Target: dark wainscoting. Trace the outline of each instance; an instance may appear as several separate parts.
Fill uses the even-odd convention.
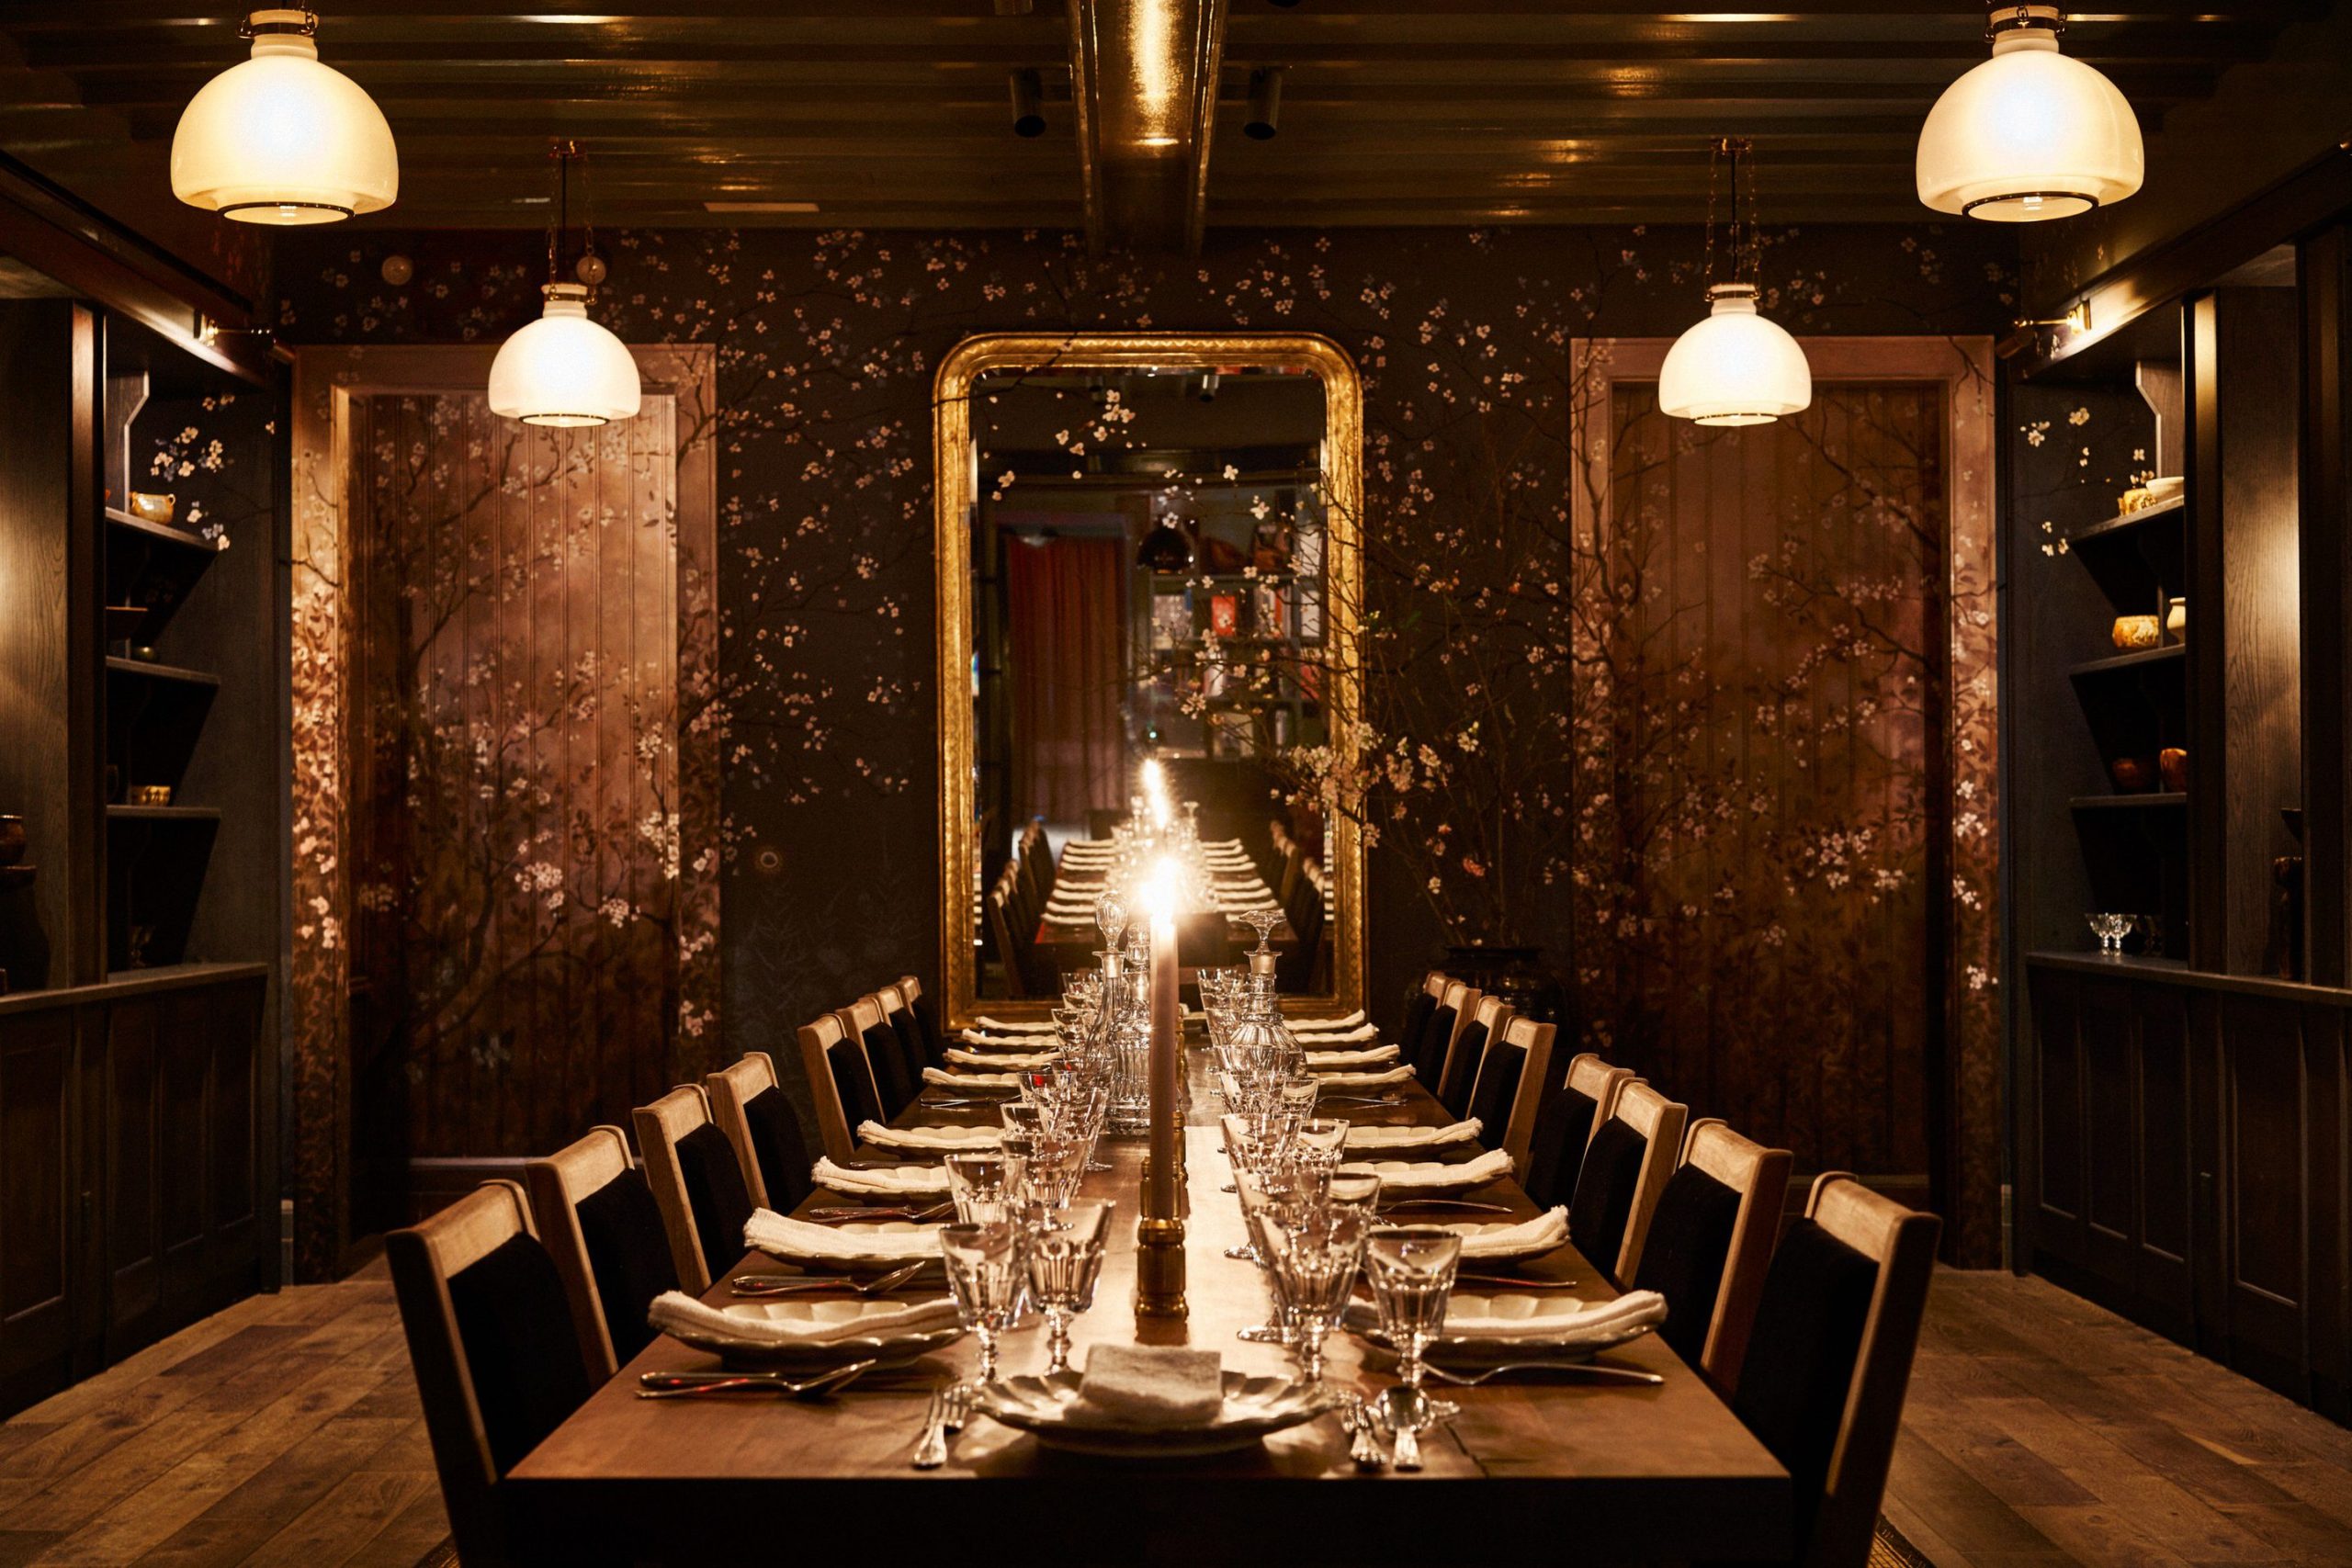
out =
[[[17,1410],[277,1280],[277,1052],[259,1049],[269,967],[260,964],[153,969],[128,979],[0,998],[0,1416]]]
[[[2352,1314],[2346,1311],[2348,1111],[2352,1111],[2352,993],[2291,983],[2199,973],[2157,961],[2043,953],[2027,958],[2030,1021],[2018,1063],[2017,1252],[2022,1265],[2341,1420],[2352,1418]]]

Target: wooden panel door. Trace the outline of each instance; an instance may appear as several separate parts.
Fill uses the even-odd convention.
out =
[[[2226,995],[2220,998],[2215,1044],[2218,1064],[2219,1249],[2216,1270],[2220,1325],[2229,1361],[2239,1370],[2302,1397],[2313,1317],[2311,1178],[2315,1155],[2304,1010],[2283,999]]]
[[[63,1382],[73,1356],[85,1283],[80,1277],[82,1190],[74,1017],[63,1010],[11,1021],[0,1032],[0,1409],[8,1409]]]
[[[108,1277],[106,1344],[108,1359],[117,1359],[154,1337],[163,1304],[162,1190],[166,1182],[186,1187],[197,1173],[161,1167],[158,1162],[162,1107],[159,1101],[158,1007],[152,998],[92,1011],[89,1021],[102,1042],[103,1062],[96,1074],[107,1087],[98,1119],[104,1130],[104,1205]]]
[[[351,684],[357,764],[353,821],[354,974],[367,1000],[355,1028],[354,1140],[379,1184],[400,1182],[408,1158],[540,1153],[653,1097],[679,1077],[679,590],[674,399],[650,390],[639,418],[595,431],[541,431],[494,417],[479,391],[385,393],[354,400],[350,489],[357,612]],[[381,1186],[354,1209],[357,1231],[406,1218]]]

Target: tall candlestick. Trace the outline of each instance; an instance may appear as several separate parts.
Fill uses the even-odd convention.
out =
[[[1179,1110],[1182,1068],[1173,868],[1163,861],[1145,897],[1149,912],[1149,976],[1151,1016],[1148,1061],[1148,1151],[1138,1237],[1136,1310],[1141,1316],[1181,1316],[1185,1314],[1183,1236],[1179,1183],[1181,1168]]]

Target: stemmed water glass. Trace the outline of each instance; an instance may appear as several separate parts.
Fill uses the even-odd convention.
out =
[[[1289,1344],[1294,1337],[1289,1301],[1282,1279],[1271,1269],[1269,1234],[1295,1221],[1321,1200],[1323,1174],[1307,1166],[1293,1163],[1278,1163],[1259,1169],[1237,1170],[1236,1187],[1248,1236],[1247,1245],[1228,1250],[1227,1256],[1253,1261],[1265,1269],[1272,1308],[1272,1322],[1237,1330],[1237,1337],[1250,1342]]]
[[[1026,1284],[1021,1233],[1012,1223],[958,1224],[942,1228],[941,1251],[960,1320],[975,1336],[979,1345],[979,1364],[976,1382],[984,1384],[997,1380],[999,1360],[999,1337],[1018,1320]]]
[[[1327,1173],[1334,1171],[1341,1160],[1350,1123],[1342,1119],[1310,1117],[1295,1123],[1290,1132],[1290,1148],[1295,1157]]]
[[[1364,1215],[1353,1207],[1316,1202],[1304,1205],[1283,1222],[1261,1227],[1271,1268],[1286,1307],[1293,1336],[1292,1344],[1306,1382],[1321,1383],[1324,1372],[1323,1340],[1349,1300],[1363,1251],[1367,1224]]]
[[[1033,1201],[1058,1211],[1070,1205],[1086,1170],[1087,1146],[1080,1138],[1062,1132],[1046,1130],[1029,1134],[1025,1177],[1027,1193]]]
[[[1001,1224],[1010,1220],[1022,1190],[1025,1162],[1018,1154],[1001,1149],[992,1153],[961,1153],[945,1156],[944,1163],[958,1224],[966,1226]],[[1014,1135],[1008,1133],[1005,1142],[1011,1142]]]
[[[1026,1269],[1030,1296],[1044,1314],[1047,1325],[1048,1373],[1065,1371],[1069,1360],[1071,1319],[1091,1307],[1101,1268],[1114,1203],[1091,1201],[1061,1208],[1033,1207],[1027,1212]]]
[[[1383,1331],[1398,1355],[1398,1374],[1416,1430],[1458,1414],[1458,1405],[1429,1397],[1422,1390],[1425,1348],[1442,1331],[1460,1260],[1463,1238],[1453,1232],[1432,1227],[1396,1227],[1373,1230],[1364,1246],[1364,1264]]]

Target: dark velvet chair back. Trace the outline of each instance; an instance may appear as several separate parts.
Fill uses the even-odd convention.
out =
[[[1664,1337],[1721,1390],[1736,1386],[1784,1208],[1792,1156],[1786,1149],[1768,1149],[1738,1134],[1718,1118],[1691,1122],[1684,1140],[1682,1159],[1660,1200],[1634,1282],[1666,1295],[1671,1311]]]
[[[811,1161],[797,1111],[781,1088],[772,1057],[765,1052],[753,1052],[704,1079],[713,1120],[739,1150],[753,1204],[786,1213],[812,1191]]]
[[[1443,988],[1442,976],[1433,972],[1410,998],[1393,1038],[1408,1060],[1419,1062],[1419,1043],[1437,1005],[1438,993]]]
[[[797,1030],[797,1043],[815,1112],[822,1152],[839,1163],[854,1158],[856,1127],[866,1120],[881,1121],[879,1094],[861,1041],[850,1036],[840,1013],[828,1013]]]
[[[902,976],[894,985],[876,994],[883,998],[893,1027],[899,1032],[907,1059],[915,1064],[918,1082],[922,1066],[944,1066],[944,1043],[939,1037],[920,985],[913,976]]]
[[[591,1377],[606,1379],[651,1340],[646,1310],[654,1297],[678,1283],[661,1213],[645,1179],[633,1165],[625,1133],[616,1126],[601,1125],[550,1156],[530,1159],[525,1166],[525,1180],[540,1237],[563,1281]]]
[[[1560,1087],[1544,1099],[1536,1113],[1521,1177],[1522,1188],[1533,1201],[1547,1208],[1566,1202],[1576,1188],[1590,1137],[1606,1116],[1622,1084],[1632,1077],[1631,1070],[1608,1066],[1596,1054],[1583,1053],[1573,1059]]]
[[[534,1231],[523,1190],[513,1182],[494,1180],[418,1224],[387,1234],[386,1253],[454,1542],[469,1568],[500,1568],[517,1560],[517,1540],[501,1483],[506,1472],[584,1401],[593,1386],[562,1279]]]
[[[1482,1141],[1492,1146],[1507,1148],[1507,1129],[1528,1067],[1527,1047],[1506,1039],[1494,1040],[1487,1046],[1476,1076],[1466,1097],[1464,1114],[1477,1119],[1482,1123]]]
[[[741,1260],[746,1249],[742,1230],[752,1211],[750,1180],[736,1145],[710,1119],[707,1092],[699,1084],[683,1086],[632,1114],[648,1182],[659,1206],[682,1291],[697,1295]]]
[[[1510,1018],[1510,1006],[1499,998],[1481,997],[1457,1034],[1441,1069],[1434,1095],[1457,1120],[1470,1114],[1472,1091],[1479,1077],[1490,1042],[1497,1037]],[[1502,1129],[1498,1125],[1487,1142],[1498,1145]]]
[[[1635,1276],[1653,1213],[1673,1170],[1687,1118],[1687,1109],[1636,1080],[1620,1086],[1606,1122],[1592,1134],[1569,1206],[1569,1238],[1594,1267],[1620,1287]]]
[[[890,1027],[878,998],[871,995],[861,998],[842,1014],[846,1030],[860,1041],[871,1067],[884,1122],[892,1120],[904,1111],[921,1089],[921,1065],[906,1058],[897,1032]]]
[[[1870,1191],[1843,1172],[1816,1179],[1804,1218],[1782,1235],[1763,1281],[1751,1345],[1732,1398],[1733,1408],[1792,1475],[1795,1499],[1795,1562],[1810,1568],[1862,1568],[1870,1552],[1931,1277],[1939,1222]]]

